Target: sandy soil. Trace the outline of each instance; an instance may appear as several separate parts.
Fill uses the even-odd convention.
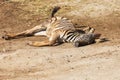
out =
[[[43,37],[30,37],[18,39],[11,40],[7,41],[0,38],[0,80],[120,80],[120,25],[120,1],[118,0],[83,0],[49,0],[45,0],[38,3],[38,2],[30,0],[25,0],[29,2],[26,2],[23,0],[1,0],[0,3],[0,37],[4,34],[4,30],[5,31],[12,33],[20,32],[29,28],[31,28],[39,24],[47,17],[48,19],[49,15],[47,15],[52,7],[57,5],[62,7],[60,11],[55,15],[60,16],[64,16],[72,20],[75,25],[76,23],[76,26],[90,26],[95,28],[97,32],[102,33],[102,37],[108,38],[110,40],[109,41],[102,43],[98,43],[90,45],[77,48],[76,48],[70,44],[66,43],[58,46],[46,47],[33,47],[26,45],[27,41],[35,41],[39,40],[41,41],[47,38]]]

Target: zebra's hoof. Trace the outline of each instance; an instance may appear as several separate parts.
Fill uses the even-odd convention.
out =
[[[32,46],[33,46],[33,42],[31,41],[29,41],[28,40],[27,45]]]
[[[3,35],[5,36],[2,36],[2,39],[8,40],[12,39],[7,35]]]

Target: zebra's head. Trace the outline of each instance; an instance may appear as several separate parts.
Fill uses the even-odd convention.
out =
[[[81,35],[79,39],[72,44],[76,47],[84,46],[90,44],[95,43],[95,39],[99,39],[101,35],[102,34],[96,33],[88,33],[90,34],[85,34]]]

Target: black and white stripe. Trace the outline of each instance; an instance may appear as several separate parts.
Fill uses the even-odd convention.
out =
[[[81,42],[82,43],[83,42],[87,44],[90,44],[94,42],[95,38],[94,39],[94,34],[91,33],[85,34],[75,31],[67,30],[67,32],[66,30],[60,38],[64,41],[62,42]]]

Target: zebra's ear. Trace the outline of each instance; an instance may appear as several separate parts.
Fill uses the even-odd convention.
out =
[[[94,33],[94,35],[95,39],[99,39],[101,35],[100,33]]]
[[[77,41],[72,44],[76,47],[80,47],[80,43],[81,42]]]
[[[81,41],[77,41],[72,44],[76,47],[79,47],[84,46],[90,44],[87,42]]]
[[[74,46],[77,47],[84,46],[88,44],[89,43],[85,42],[76,41],[75,43],[74,41]]]

